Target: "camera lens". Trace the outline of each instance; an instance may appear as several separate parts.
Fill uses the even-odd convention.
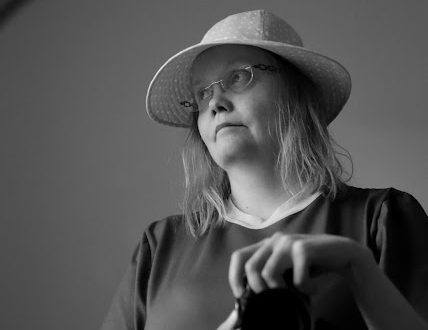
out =
[[[311,326],[311,315],[309,309],[309,303],[306,297],[295,289],[285,288],[279,289],[269,289],[257,294],[253,292],[247,293],[246,298],[243,302],[243,306],[241,306],[240,325],[240,330],[255,330],[268,329],[273,330],[277,329],[300,330],[310,330]]]

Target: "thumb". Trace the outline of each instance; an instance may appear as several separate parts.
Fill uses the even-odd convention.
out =
[[[235,310],[233,310],[228,317],[217,329],[218,330],[233,330],[235,325],[237,321],[237,311]]]

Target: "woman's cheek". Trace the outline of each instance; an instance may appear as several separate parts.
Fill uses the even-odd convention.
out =
[[[207,120],[203,116],[199,116],[198,119],[198,127],[199,133],[205,145],[208,147],[209,143],[209,127]]]

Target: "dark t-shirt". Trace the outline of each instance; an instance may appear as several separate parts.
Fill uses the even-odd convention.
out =
[[[227,222],[222,226],[212,226],[206,234],[196,240],[186,231],[183,216],[172,216],[148,225],[132,257],[132,262],[121,283],[102,327],[103,330],[137,329],[156,330],[187,330],[216,329],[226,318],[234,307],[234,299],[228,283],[228,270],[231,253],[237,249],[255,243],[276,232],[316,234],[325,233],[349,237],[370,249],[380,267],[419,313],[428,320],[428,218],[420,204],[410,195],[394,189],[364,189],[348,187],[333,200],[321,195],[305,209],[262,229],[251,229]],[[315,318],[335,329],[367,329],[350,292],[341,277],[332,276],[330,283],[311,299],[312,312]]]

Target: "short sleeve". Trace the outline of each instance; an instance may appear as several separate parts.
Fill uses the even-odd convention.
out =
[[[376,220],[373,224],[372,233],[375,239],[375,244],[377,249],[376,253],[380,267],[420,315],[428,321],[428,219],[427,215],[422,207],[414,197],[406,193],[393,189],[391,189],[381,206]]]
[[[151,268],[151,249],[145,233],[134,252],[130,264],[118,287],[107,315],[102,325],[101,330],[143,330],[146,318],[146,301],[148,280]]]

